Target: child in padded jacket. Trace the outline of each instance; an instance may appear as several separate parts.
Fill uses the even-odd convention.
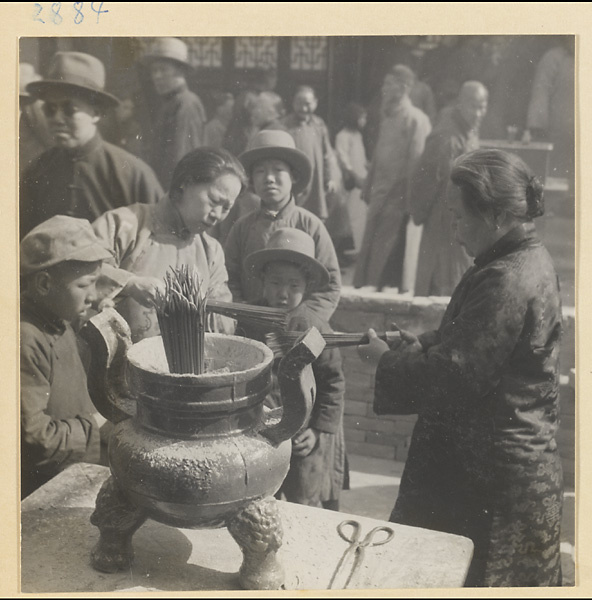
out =
[[[309,421],[292,439],[292,457],[289,471],[279,491],[288,501],[338,510],[339,497],[345,477],[345,446],[343,437],[344,377],[339,349],[325,349],[312,365],[317,388],[315,402]],[[314,256],[314,240],[306,233],[294,228],[279,228],[273,232],[265,249],[257,251],[246,257],[245,268],[262,282],[262,297],[258,304],[286,310],[289,314],[288,330],[305,330],[314,325],[321,333],[331,333],[331,329],[325,320],[307,310],[304,301],[308,294],[325,285],[329,278],[327,270]],[[282,405],[276,383],[266,405],[273,407]],[[251,330],[242,325],[242,334],[264,341],[265,332]],[[275,375],[280,360],[276,360],[274,371]]]
[[[24,237],[20,246],[21,293],[20,342],[21,414],[21,498],[25,497],[74,462],[100,462],[101,428],[107,420],[97,412],[88,394],[86,376],[72,324],[84,318],[96,298],[96,283],[103,259],[109,258],[111,254],[98,242],[88,221],[58,214],[37,226]]]

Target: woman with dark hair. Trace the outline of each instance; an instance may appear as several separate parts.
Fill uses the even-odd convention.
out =
[[[138,204],[106,212],[93,223],[94,232],[113,254],[112,264],[103,266],[104,296],[115,296],[116,307],[130,324],[133,342],[159,333],[156,315],[153,307],[156,291],[163,283],[163,278],[168,269],[186,265],[195,266],[202,281],[202,288],[211,298],[228,301],[233,299],[227,285],[227,274],[222,246],[206,232],[226,216],[246,182],[245,172],[239,161],[225,150],[204,147],[191,151],[181,159],[174,170],[169,192],[160,202],[154,205]],[[217,316],[212,318],[210,329],[230,333],[233,329],[233,321]]]
[[[497,150],[478,150],[459,157],[452,168],[448,199],[458,241],[474,259],[474,265],[467,271],[454,292],[439,329],[416,336],[401,330],[401,343],[390,348],[370,329],[371,343],[358,349],[361,359],[377,364],[374,410],[378,414],[419,414],[391,521],[463,535],[472,539],[476,548],[465,586],[561,586],[560,529],[562,506],[562,468],[556,440],[559,416],[559,357],[562,322],[558,280],[550,256],[537,237],[533,219],[543,213],[543,187],[518,156]]]

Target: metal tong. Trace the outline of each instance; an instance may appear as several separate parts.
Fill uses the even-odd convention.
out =
[[[343,520],[337,527],[337,531],[341,538],[350,544],[341,558],[331,578],[328,589],[332,589],[337,576],[350,555],[354,555],[353,565],[343,589],[347,588],[353,577],[359,570],[364,559],[366,548],[369,547],[383,545],[392,540],[394,536],[394,530],[386,526],[382,526],[376,527],[367,533],[365,537],[361,539],[362,526],[357,520]],[[375,535],[383,530],[387,534],[385,538],[374,542]],[[351,526],[353,529],[350,535],[347,535],[343,529],[347,526]]]

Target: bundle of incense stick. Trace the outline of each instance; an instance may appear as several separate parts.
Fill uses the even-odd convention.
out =
[[[206,307],[206,311],[215,313],[245,322],[265,330],[276,329],[283,331],[286,329],[288,321],[288,314],[285,310],[276,308],[266,307],[208,299]]]
[[[273,351],[275,356],[281,356],[287,352],[297,341],[302,336],[302,332],[273,332],[266,334],[265,339],[267,345]],[[331,348],[353,346],[368,344],[369,339],[367,334],[357,333],[321,333],[326,343],[326,348]],[[379,338],[385,341],[389,344],[400,338],[400,333],[397,331],[384,332],[386,333],[377,334]]]
[[[206,314],[205,309],[207,298],[202,293],[200,281],[194,268],[185,265],[178,269],[172,269],[166,273],[164,292],[158,291],[156,298],[156,310],[170,373],[185,373],[200,374],[204,372],[204,339]]]

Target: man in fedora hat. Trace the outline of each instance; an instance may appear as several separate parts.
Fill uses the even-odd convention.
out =
[[[325,284],[311,293],[303,302],[306,309],[328,321],[337,307],[341,288],[341,277],[335,249],[326,228],[318,217],[309,211],[296,205],[294,197],[307,186],[310,180],[312,168],[307,155],[296,148],[294,140],[288,132],[281,130],[262,130],[251,139],[248,149],[239,157],[247,173],[252,189],[261,201],[260,207],[240,218],[231,228],[224,246],[230,287],[235,301],[253,302],[259,300],[262,292],[261,281],[245,268],[244,260],[247,255],[264,248],[273,232],[278,228],[289,227],[304,231],[314,239],[315,257],[329,272],[329,279]]]
[[[148,54],[144,56],[143,63],[148,66],[151,80],[161,101],[155,121],[151,152],[151,162],[163,187],[168,188],[175,167],[181,158],[190,151],[204,145],[204,130],[207,119],[206,112],[200,98],[188,88],[187,75],[191,69],[188,59],[188,49],[186,44],[178,38],[156,38]]]
[[[103,63],[93,56],[77,52],[58,52],[53,56],[47,78],[29,83],[26,89],[34,97],[44,101],[44,111],[55,145],[39,156],[23,174],[20,191],[20,223],[21,237],[38,224],[57,214],[67,215],[92,221],[108,210],[138,202],[155,203],[164,193],[151,168],[133,155],[103,140],[98,130],[98,124],[104,111],[117,105],[119,100],[104,90],[105,74]]]

